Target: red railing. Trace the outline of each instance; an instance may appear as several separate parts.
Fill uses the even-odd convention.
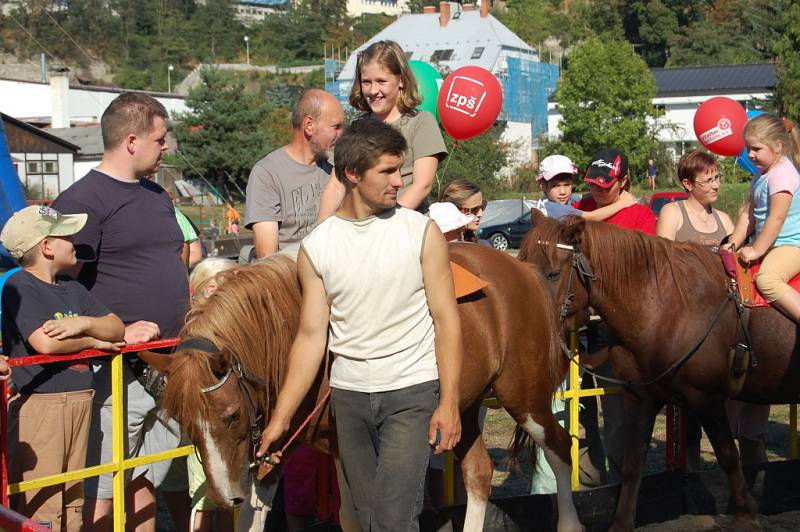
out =
[[[8,420],[7,403],[9,396],[7,382],[3,381],[0,385],[0,445],[0,504],[8,507],[8,481],[7,440]],[[91,349],[76,354],[54,355],[31,355],[23,357],[9,359],[8,362],[11,367],[17,367],[46,364],[65,361],[72,361],[113,356],[114,353]],[[131,353],[140,351],[166,348],[177,346],[179,338],[167,338],[141,344],[135,344],[126,346],[121,349],[121,353]]]

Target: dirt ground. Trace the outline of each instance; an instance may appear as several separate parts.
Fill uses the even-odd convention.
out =
[[[698,516],[684,515],[677,519],[661,523],[653,524],[637,528],[636,531],[647,532],[700,532],[726,530],[731,522],[731,516]],[[767,516],[759,515],[759,523],[764,531],[775,532],[794,532],[800,529],[800,511],[793,511],[780,514]]]
[[[498,498],[524,495],[529,493],[531,481],[531,471],[526,461],[522,461],[520,470],[509,469],[505,464],[506,450],[511,440],[515,426],[513,421],[503,409],[488,411],[485,423],[484,439],[495,466],[492,485],[492,498]],[[785,405],[772,406],[767,437],[767,454],[770,461],[789,459],[789,407]],[[685,515],[678,519],[662,523],[649,525],[636,529],[649,532],[709,531],[726,529],[731,520],[731,516],[697,516]],[[656,422],[647,461],[646,471],[652,473],[666,469],[666,417],[663,410]],[[766,531],[800,531],[800,511],[793,511],[782,514],[759,517],[760,524]],[[716,468],[716,460],[710,443],[704,434],[701,444],[701,459],[706,470]]]

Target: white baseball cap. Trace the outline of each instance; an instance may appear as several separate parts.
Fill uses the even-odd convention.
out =
[[[429,205],[429,216],[439,227],[442,233],[447,233],[464,227],[476,219],[475,215],[462,213],[455,204],[450,202],[438,202]]]
[[[567,157],[563,155],[550,155],[541,161],[539,168],[539,174],[538,178],[541,180],[548,181],[552,179],[556,176],[562,174],[576,175],[578,172],[577,166]]]

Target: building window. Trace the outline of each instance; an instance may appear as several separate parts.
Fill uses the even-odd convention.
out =
[[[473,60],[480,59],[485,49],[484,47],[475,47],[472,53],[471,58]]]
[[[25,162],[26,167],[25,189],[26,197],[31,200],[54,199],[59,193],[58,160],[30,160]],[[33,154],[28,154],[29,158]]]
[[[445,50],[436,50],[431,57],[430,60],[434,62],[450,60],[453,54],[454,50],[452,49],[447,49]]]

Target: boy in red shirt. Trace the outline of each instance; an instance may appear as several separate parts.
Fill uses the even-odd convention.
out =
[[[583,211],[592,211],[598,208],[611,205],[621,200],[621,192],[630,189],[630,181],[627,156],[615,147],[598,151],[593,157],[584,177],[584,181],[588,183],[591,196],[582,199],[577,208]],[[655,216],[649,208],[640,204],[635,204],[624,208],[604,221],[623,228],[637,230],[650,235],[655,235],[657,221]]]

